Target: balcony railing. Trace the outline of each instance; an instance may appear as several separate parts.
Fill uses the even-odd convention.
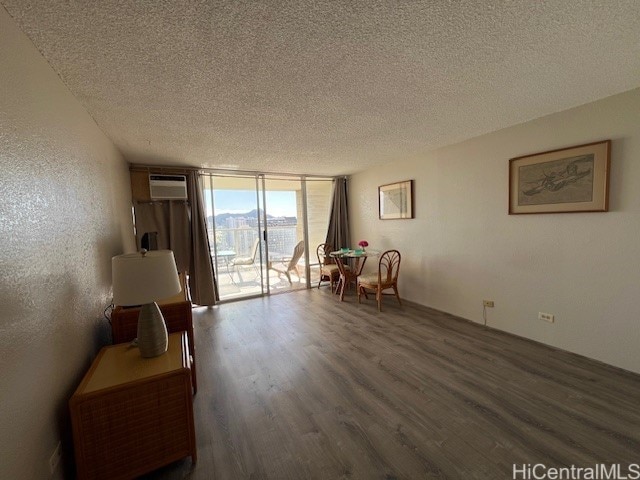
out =
[[[252,255],[252,248],[259,233],[257,229],[248,227],[231,228],[223,227],[216,227],[215,234],[215,250],[214,245],[213,231],[209,229],[209,238],[212,257],[214,257],[216,252],[220,255],[223,251],[225,257],[233,256],[244,257]],[[281,258],[292,253],[296,244],[300,241],[297,231],[297,226],[293,225],[279,226],[268,226],[268,241],[269,253],[272,259]],[[233,251],[233,255],[229,254]]]

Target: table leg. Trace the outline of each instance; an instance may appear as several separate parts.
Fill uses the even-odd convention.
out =
[[[340,279],[341,284],[340,293],[340,301],[344,301],[344,293],[347,283],[348,283],[347,280],[346,276],[342,275],[341,276],[341,281]]]
[[[367,257],[365,256],[361,256],[363,257],[356,257],[356,260],[354,268],[354,272],[357,278],[361,273],[366,262]]]
[[[226,267],[227,273],[229,277],[231,280],[232,284],[236,285],[236,283],[233,277],[233,273],[231,269],[230,270],[231,264],[230,266],[230,261],[227,257],[226,259]]]
[[[340,274],[340,278],[337,285],[335,293],[340,295],[340,301],[343,301],[344,297],[344,291],[348,282],[347,273],[343,261],[342,257],[336,257],[336,263],[338,267]]]

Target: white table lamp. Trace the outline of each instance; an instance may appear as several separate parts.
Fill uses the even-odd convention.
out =
[[[164,319],[156,301],[178,294],[181,290],[173,252],[169,250],[143,251],[136,253],[119,255],[112,258],[113,303],[122,306],[142,306],[139,316],[137,331],[137,342],[142,357],[154,357],[162,354],[167,351],[168,339],[166,326]]]

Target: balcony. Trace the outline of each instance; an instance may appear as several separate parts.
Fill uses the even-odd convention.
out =
[[[245,225],[237,228],[229,228],[222,226],[217,226],[215,232],[217,249],[212,250],[212,259],[216,274],[221,300],[230,300],[251,295],[259,295],[263,293],[262,284],[264,278],[264,287],[266,292],[266,280],[268,275],[270,291],[276,293],[307,288],[305,256],[298,261],[299,278],[295,273],[291,273],[291,286],[286,277],[273,270],[267,269],[266,254],[264,250],[256,252],[253,263],[245,265],[233,265],[233,259],[242,257],[247,258],[252,258],[253,253],[252,249],[258,234],[258,230]],[[268,234],[269,260],[273,263],[289,259],[294,249],[295,245],[299,242],[297,225],[273,225],[268,227]],[[310,267],[310,282],[312,286],[316,286],[319,279],[319,270],[315,250],[309,253]],[[209,229],[210,235],[210,245],[214,245],[212,229]]]

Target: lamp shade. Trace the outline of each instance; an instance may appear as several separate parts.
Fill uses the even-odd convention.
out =
[[[152,251],[118,255],[112,258],[113,303],[116,305],[127,306],[148,304],[177,294],[181,291],[181,287],[178,276],[173,252],[169,250],[156,250]]]

